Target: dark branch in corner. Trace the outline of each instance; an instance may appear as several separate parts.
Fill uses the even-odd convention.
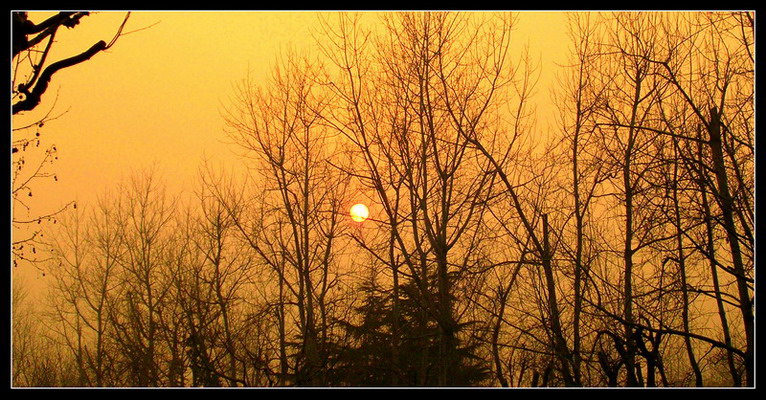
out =
[[[99,41],[86,51],[78,55],[65,59],[61,60],[50,65],[44,70],[40,76],[39,80],[32,91],[22,85],[19,87],[19,91],[25,95],[25,99],[13,104],[12,114],[16,114],[20,112],[32,110],[40,103],[41,97],[47,89],[53,74],[62,69],[78,64],[87,60],[100,51],[104,50],[107,46],[104,41]]]
[[[36,25],[25,17],[27,13],[17,12],[13,14],[13,22],[12,26],[13,36],[13,57],[16,57],[19,53],[32,47],[57,30],[59,26],[64,26],[68,28],[72,28],[78,24],[80,19],[89,15],[89,12],[61,12]],[[31,40],[27,40],[27,36],[35,33],[43,32]]]

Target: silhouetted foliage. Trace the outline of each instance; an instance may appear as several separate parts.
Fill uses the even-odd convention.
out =
[[[338,381],[330,380],[334,384],[343,386],[390,387],[394,381],[400,386],[438,386],[438,378],[436,372],[439,360],[439,331],[436,321],[426,315],[417,301],[405,295],[400,298],[398,313],[394,313],[390,291],[385,292],[369,283],[360,287],[363,304],[355,309],[359,320],[358,325],[348,321],[343,322],[344,328],[349,331],[353,344],[341,354],[339,365],[333,370],[332,375]],[[474,386],[484,384],[491,373],[485,361],[474,354],[475,347],[457,345],[457,363],[453,368],[452,386]],[[391,347],[394,343],[392,326],[396,317],[401,334],[396,341],[400,356],[397,363],[393,363]],[[402,292],[407,293],[416,292],[414,283],[402,285]],[[393,374],[397,376],[396,380],[392,379]]]

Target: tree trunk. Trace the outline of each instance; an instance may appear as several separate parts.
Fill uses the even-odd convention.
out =
[[[547,214],[542,214],[543,232],[543,245],[542,264],[546,280],[547,292],[548,299],[547,300],[550,312],[549,319],[553,337],[556,355],[559,361],[564,380],[566,386],[574,386],[574,381],[570,371],[570,363],[571,357],[566,343],[563,334],[560,322],[560,316],[557,301],[556,286],[551,263],[552,256],[549,241],[549,231],[548,218]]]
[[[715,246],[713,234],[712,216],[706,190],[704,183],[704,178],[701,174],[697,180],[698,182],[704,216],[706,239],[706,244],[705,249],[709,260],[712,280],[719,318],[721,322],[721,328],[725,344],[730,348],[732,344],[730,329],[718,277],[717,266],[715,260]],[[734,361],[734,354],[730,349],[727,353],[727,361],[732,378],[734,386],[742,386],[741,377]],[[702,143],[700,140],[697,145],[698,159],[701,164],[703,161],[703,150]]]
[[[754,386],[754,357],[753,353],[754,345],[754,324],[753,303],[750,297],[741,250],[734,217],[734,206],[732,197],[729,190],[722,145],[720,113],[713,106],[708,127],[709,139],[709,145],[711,149],[713,168],[716,178],[718,189],[718,197],[723,217],[723,222],[728,238],[739,295],[740,309],[745,330],[746,345],[745,354],[746,386]]]
[[[681,219],[678,192],[678,175],[679,162],[673,162],[673,175],[670,184],[672,188],[672,196],[674,223],[676,230],[676,255],[680,281],[682,301],[682,316],[683,332],[690,333],[689,322],[689,298],[687,280],[686,263],[683,245],[683,234],[681,226]],[[695,377],[695,385],[699,387],[703,386],[703,380],[701,371],[696,359],[692,344],[691,339],[688,335],[684,337],[687,355]],[[679,160],[678,143],[677,139],[673,139],[675,160]],[[653,382],[653,373],[651,377]]]

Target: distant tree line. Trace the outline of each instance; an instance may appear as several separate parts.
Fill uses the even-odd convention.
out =
[[[19,386],[452,386],[754,386],[754,15],[746,12],[610,13],[568,13],[569,62],[560,69],[554,95],[558,121],[550,133],[539,130],[532,101],[537,71],[527,51],[515,54],[513,14],[421,12],[383,14],[376,29],[351,12],[323,17],[318,57],[288,53],[278,60],[267,82],[244,78],[224,114],[229,138],[241,153],[241,168],[230,171],[203,164],[194,192],[184,198],[168,193],[156,170],[145,170],[122,182],[93,205],[63,214],[47,266],[53,281],[49,304],[35,321],[24,307],[21,288],[14,290],[13,384]],[[347,210],[358,201],[370,205],[370,220],[352,223]]]

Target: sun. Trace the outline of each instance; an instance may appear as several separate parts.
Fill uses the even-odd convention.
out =
[[[369,217],[369,211],[366,205],[360,203],[355,205],[351,207],[350,212],[351,218],[352,216],[353,221],[358,222],[363,222]]]

